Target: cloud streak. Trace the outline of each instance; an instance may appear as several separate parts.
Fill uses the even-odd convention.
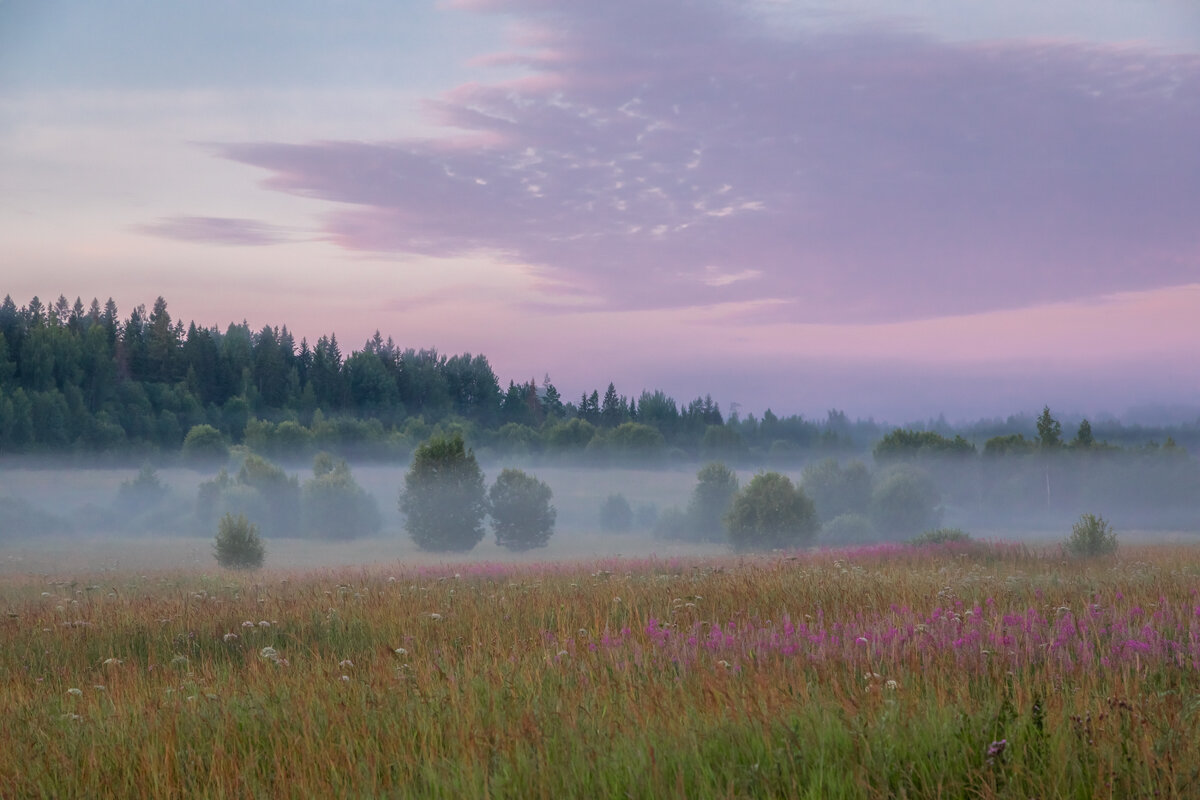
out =
[[[149,235],[186,242],[235,246],[265,246],[297,241],[294,232],[286,228],[250,219],[194,216],[174,216],[161,218],[155,222],[134,227],[135,231]]]
[[[492,1],[467,5],[516,15],[512,49],[491,59],[530,70],[521,80],[461,86],[427,103],[430,116],[451,130],[445,138],[383,142],[245,143],[222,147],[223,156],[268,171],[265,186],[339,204],[324,220],[326,236],[346,249],[443,257],[486,251],[534,268],[550,297],[610,310],[667,308],[762,301],[776,320],[794,322],[889,321],[971,313],[1193,283],[1200,264],[1200,169],[1200,57],[1107,46],[1044,42],[950,43],[886,28],[778,33],[727,5],[615,0],[598,5]],[[238,220],[160,222],[160,234],[184,239],[211,229],[214,241],[267,244],[278,235]]]

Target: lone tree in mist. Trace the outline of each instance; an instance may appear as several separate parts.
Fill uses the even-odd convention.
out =
[[[691,524],[696,529],[690,538],[701,541],[720,542],[725,540],[724,516],[728,513],[739,488],[739,482],[735,473],[723,463],[714,461],[701,468],[697,474],[697,480],[688,509]]]
[[[807,544],[814,539],[821,526],[813,503],[804,492],[793,484],[789,478],[777,472],[757,474],[734,499],[730,512],[725,518],[731,544],[738,550],[768,550],[776,548],[796,548]]]
[[[399,508],[406,516],[405,527],[419,548],[431,551],[468,551],[481,541],[484,534],[483,521],[487,508],[483,474],[472,451],[466,448],[461,433],[450,436],[435,436],[418,447],[400,495]]]
[[[488,503],[497,544],[515,551],[522,551],[545,546],[553,533],[556,517],[556,509],[551,505],[552,491],[546,483],[518,469],[506,468],[499,475],[488,492]]]
[[[218,531],[214,544],[214,554],[220,566],[235,569],[256,569],[262,566],[265,555],[265,548],[255,525],[249,522],[243,514],[234,515],[227,513],[219,520]]]

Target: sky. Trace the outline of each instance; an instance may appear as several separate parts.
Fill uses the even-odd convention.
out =
[[[1189,0],[797,0],[609,0],[595,4],[546,0],[334,1],[0,0],[0,291],[17,301],[113,297],[123,315],[163,295],[174,318],[206,325],[286,325],[299,338],[335,333],[346,353],[378,331],[401,346],[486,354],[503,383],[550,377],[568,398],[613,382],[623,395],[660,388],[683,401],[708,392],[725,408],[823,416],[828,408],[892,421],[1037,413],[1044,403],[1068,413],[1120,413],[1132,407],[1200,407],[1200,8]]]

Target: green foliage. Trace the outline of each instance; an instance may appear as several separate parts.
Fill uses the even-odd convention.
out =
[[[1038,444],[1045,449],[1054,449],[1062,446],[1062,427],[1060,422],[1052,417],[1049,406],[1045,406],[1037,421]]]
[[[919,546],[949,543],[965,543],[973,541],[971,536],[966,532],[958,528],[939,528],[929,530],[909,540],[910,544]]]
[[[758,473],[736,496],[726,520],[730,543],[741,551],[801,547],[811,542],[821,526],[811,499],[787,477],[777,472]]]
[[[871,495],[871,477],[866,465],[859,461],[852,462],[842,467],[837,460],[832,458],[804,467],[801,482],[806,493],[812,498],[818,514],[822,520],[829,520],[845,514],[862,514],[868,511]]]
[[[297,478],[286,474],[282,469],[259,455],[251,453],[246,455],[237,475],[232,477],[224,468],[213,479],[200,483],[197,496],[197,517],[202,524],[209,524],[217,515],[229,512],[244,515],[268,536],[294,536],[300,532],[300,490]]]
[[[220,520],[214,544],[214,555],[219,565],[226,568],[241,569],[256,569],[262,566],[265,556],[265,547],[258,533],[258,528],[243,515],[235,515],[226,513]]]
[[[447,436],[433,436],[417,448],[400,497],[399,508],[406,516],[405,526],[415,543],[425,551],[468,551],[483,539],[483,518],[486,513],[486,499],[483,474],[472,451],[466,448],[461,435]]]
[[[1095,557],[1115,554],[1118,548],[1118,537],[1110,524],[1102,517],[1085,512],[1073,526],[1071,535],[1064,544],[1065,550],[1072,555],[1079,557]]]
[[[1010,455],[1025,455],[1034,452],[1036,448],[1035,443],[1026,439],[1022,434],[1010,434],[990,438],[985,443],[983,455],[989,458]]]
[[[377,532],[383,525],[376,501],[354,481],[345,459],[335,459],[327,453],[321,452],[314,459],[313,478],[305,482],[301,494],[302,529],[308,534],[335,539],[351,539]]]
[[[739,489],[739,481],[735,473],[722,462],[711,462],[700,469],[697,474],[697,481],[687,511],[690,521],[687,529],[690,535],[685,537],[693,540],[718,542],[726,540],[724,520]]]
[[[1096,444],[1090,423],[1086,418],[1081,421],[1075,438],[1071,443],[1073,447],[1080,448],[1091,448]]]
[[[877,528],[886,538],[902,540],[915,535],[920,531],[936,526],[941,518],[940,493],[927,473],[910,465],[898,465],[889,469],[879,476],[871,498],[871,516]]]
[[[505,468],[498,476],[488,493],[488,505],[497,544],[515,551],[522,551],[545,546],[553,533],[557,511],[551,504],[552,492],[547,484],[518,469]]]
[[[610,532],[626,532],[632,529],[634,518],[634,513],[628,501],[623,494],[609,494],[601,504],[599,511],[599,522],[602,530]]]
[[[229,449],[220,432],[214,427],[208,424],[200,424],[191,427],[184,439],[182,453],[186,460],[194,462],[222,462],[229,458]]]
[[[142,466],[137,476],[130,480],[122,482],[118,489],[118,503],[124,512],[139,513],[154,507],[165,499],[169,491],[159,478],[157,472],[152,465],[147,463]]]
[[[879,460],[894,459],[912,459],[918,457],[935,455],[942,456],[971,456],[976,454],[975,446],[960,435],[950,439],[932,431],[919,431],[897,428],[878,441],[873,450],[874,457]]]
[[[846,513],[837,516],[822,525],[819,540],[821,545],[835,547],[868,544],[879,541],[879,534],[874,524],[867,515],[860,513]]]

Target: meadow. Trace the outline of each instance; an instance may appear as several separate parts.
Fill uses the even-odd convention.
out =
[[[900,545],[755,556],[607,558],[534,564],[462,562],[237,573],[206,567],[141,572],[77,567],[39,574],[8,569],[0,578],[0,700],[6,731],[0,754],[0,796],[7,797],[822,797],[1197,797],[1200,784],[1200,549],[1178,544],[1129,546],[1113,559],[1067,560],[1054,547],[976,543],[915,548]]]

